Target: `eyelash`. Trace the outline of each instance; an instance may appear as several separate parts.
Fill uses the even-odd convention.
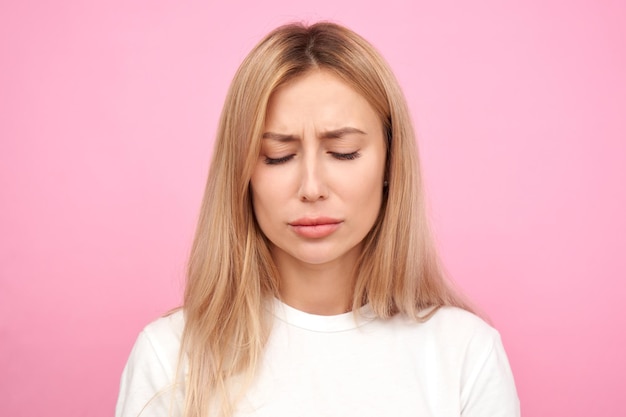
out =
[[[276,165],[284,163],[288,161],[294,157],[293,153],[292,155],[288,155],[283,157],[277,158],[273,158],[265,157],[265,163],[269,165]]]
[[[340,160],[354,160],[362,155],[357,151],[350,153],[345,153],[329,152],[333,157]],[[269,165],[278,165],[287,162],[292,159],[296,155],[292,154],[293,155],[288,155],[283,157],[277,158],[273,158],[265,157],[265,163]]]
[[[331,152],[331,155],[337,159],[344,160],[353,160],[361,156],[361,154],[357,151],[350,153],[339,153]]]

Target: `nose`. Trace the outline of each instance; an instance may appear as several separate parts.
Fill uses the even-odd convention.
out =
[[[325,173],[323,168],[315,155],[309,155],[309,157],[303,158],[300,175],[300,186],[298,192],[298,196],[302,202],[313,202],[321,200],[325,200],[328,196],[328,190],[326,182],[324,178]]]

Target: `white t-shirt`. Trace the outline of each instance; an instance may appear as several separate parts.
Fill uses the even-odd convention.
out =
[[[274,323],[257,376],[236,408],[235,417],[345,417],[349,416],[370,417],[392,416],[397,417],[519,417],[519,402],[509,364],[497,331],[475,316],[461,309],[449,307],[441,308],[426,322],[418,323],[401,315],[385,320],[375,318],[368,306],[361,308],[359,317],[349,313],[333,316],[318,316],[299,311],[277,300],[274,304]],[[184,323],[183,313],[180,311],[149,324],[140,334],[124,370],[115,417],[155,417],[178,416],[182,407],[182,384],[174,384],[181,335]]]

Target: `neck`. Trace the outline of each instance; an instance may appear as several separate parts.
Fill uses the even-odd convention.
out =
[[[279,249],[272,250],[272,256],[279,272],[279,288],[281,300],[292,307],[308,313],[320,315],[336,315],[351,311],[354,283],[354,267],[356,263],[356,256],[352,256],[324,264],[307,264],[299,261]]]

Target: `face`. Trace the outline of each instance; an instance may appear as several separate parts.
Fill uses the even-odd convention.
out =
[[[260,228],[271,243],[272,255],[280,269],[280,261],[320,266],[344,262],[354,264],[361,250],[361,243],[374,224],[381,207],[386,156],[386,149],[382,122],[366,99],[337,77],[323,70],[314,70],[289,82],[275,91],[269,102],[260,154],[251,179],[251,184],[254,212]]]

